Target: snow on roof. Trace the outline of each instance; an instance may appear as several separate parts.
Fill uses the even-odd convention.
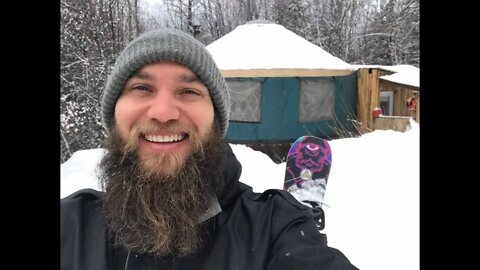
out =
[[[420,81],[419,77],[420,69],[414,66],[410,65],[397,65],[393,66],[377,65],[352,65],[357,68],[375,68],[382,69],[390,71],[395,73],[389,75],[385,75],[378,78],[393,82],[411,86],[416,87],[420,87]]]
[[[254,70],[277,69],[300,69],[347,70],[351,72],[355,70],[351,65],[323,50],[323,49],[280,25],[265,21],[252,21],[252,22],[239,26],[229,33],[215,41],[206,47],[212,55],[221,70]]]

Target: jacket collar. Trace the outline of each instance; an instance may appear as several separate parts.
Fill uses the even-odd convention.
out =
[[[233,204],[242,193],[252,188],[248,186],[239,182],[242,170],[242,167],[240,163],[237,159],[230,146],[226,141],[227,157],[223,166],[223,175],[225,183],[223,191],[219,196],[212,194],[211,199],[210,207],[203,213],[199,216],[197,220],[197,225],[213,217],[222,212],[222,208],[227,207],[231,204]]]
[[[244,192],[252,188],[248,186],[239,182],[240,177],[242,172],[242,167],[240,163],[237,159],[233,151],[227,142],[227,157],[225,162],[224,167],[223,173],[225,182],[224,188],[222,194],[218,196],[218,200],[222,208],[224,208],[231,204],[235,202],[240,195]]]
[[[212,195],[210,205],[210,207],[203,213],[197,218],[197,224],[199,224],[215,216],[221,212],[222,210],[217,198],[215,195]]]

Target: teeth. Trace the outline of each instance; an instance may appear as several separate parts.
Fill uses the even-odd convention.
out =
[[[185,136],[179,134],[179,135],[161,136],[149,135],[145,135],[145,139],[148,141],[153,142],[159,142],[163,143],[170,142],[174,142],[183,140]]]

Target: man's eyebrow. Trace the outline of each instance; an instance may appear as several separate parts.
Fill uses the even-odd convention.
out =
[[[203,84],[205,83],[199,79],[195,74],[180,74],[182,75],[178,75],[178,81],[191,83],[195,82]],[[132,75],[132,79],[133,77],[146,80],[150,80],[154,78],[153,77],[150,73],[143,71],[138,71]]]
[[[136,77],[137,78],[147,80],[152,79],[152,75],[151,77],[150,73],[143,71],[138,71],[134,73],[131,77],[132,78]]]
[[[178,79],[183,82],[186,82],[191,83],[195,82],[199,83],[204,84],[195,74],[182,74],[178,76]]]

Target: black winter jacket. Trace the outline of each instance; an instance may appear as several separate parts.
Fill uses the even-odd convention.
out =
[[[61,200],[61,270],[119,270],[182,269],[221,270],[280,270],[294,269],[343,270],[358,269],[338,250],[327,246],[326,236],[318,231],[313,219],[311,209],[298,202],[287,192],[276,190],[268,190],[261,194],[252,192],[250,187],[238,181],[241,173],[241,167],[230,148],[224,174],[227,182],[225,192],[219,199],[222,211],[209,220],[212,238],[199,253],[193,256],[178,258],[168,256],[155,259],[147,255],[131,253],[121,248],[113,248],[108,240],[100,203],[103,192],[87,189],[81,190]]]

